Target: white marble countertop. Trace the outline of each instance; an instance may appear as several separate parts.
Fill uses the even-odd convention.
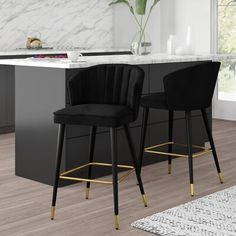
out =
[[[8,56],[27,55],[39,55],[58,54],[65,54],[69,51],[78,51],[81,53],[93,53],[110,52],[116,52],[129,51],[129,49],[112,48],[102,49],[89,49],[83,48],[69,49],[71,48],[65,49],[28,49],[24,48],[26,49],[21,48],[23,49],[18,49],[11,51],[0,51],[0,56]]]
[[[76,68],[84,68],[100,64],[110,64],[121,63],[137,65],[146,64],[170,63],[179,62],[203,61],[210,60],[216,61],[225,60],[229,60],[236,59],[236,55],[187,55],[183,56],[160,54],[152,54],[143,56],[129,55],[123,55],[101,56],[86,56],[80,57],[77,62],[72,62],[67,59],[49,58],[38,58],[16,59],[4,59],[0,60],[0,65],[8,65],[23,66],[36,67],[59,68],[69,69]]]

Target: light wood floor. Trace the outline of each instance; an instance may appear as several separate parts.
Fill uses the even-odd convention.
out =
[[[48,186],[29,180],[14,176],[14,134],[9,134],[5,135],[0,135],[0,236],[46,236],[50,235],[61,236],[70,236],[74,235],[79,236],[130,235],[150,235],[143,231],[131,228],[130,224],[136,220],[192,200],[189,195],[187,159],[182,159],[174,160],[173,171],[172,175],[167,175],[167,163],[161,163],[149,166],[143,168],[143,180],[145,189],[149,199],[149,207],[144,209],[134,175],[130,176],[127,182],[120,184],[120,206],[121,228],[118,232],[113,229],[113,205],[112,190],[109,186],[99,185],[92,185],[91,200],[84,200],[85,191],[85,184],[81,183],[63,188],[59,190],[57,212],[55,221],[49,220],[49,216],[52,188]],[[213,127],[215,140],[220,162],[225,178],[225,183],[220,185],[218,179],[213,161],[210,155],[200,157],[194,160],[194,166],[196,190],[197,198],[226,188],[235,185],[236,175],[236,122],[214,121]]]

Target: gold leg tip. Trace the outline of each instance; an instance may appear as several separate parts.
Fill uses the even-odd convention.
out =
[[[51,220],[54,220],[55,216],[55,207],[51,207]]]
[[[86,188],[86,199],[89,199],[90,192],[90,188]]]
[[[148,203],[147,196],[144,194],[143,196],[142,194],[144,206],[147,207]]]
[[[171,174],[172,172],[171,164],[169,164],[168,167],[168,174]]]
[[[115,215],[115,229],[118,230],[119,230],[120,224],[120,220],[119,215]]]
[[[195,191],[194,184],[191,184],[190,187],[191,196],[194,197],[195,193]]]
[[[223,184],[224,182],[223,174],[221,173],[219,173],[219,175],[220,183]]]

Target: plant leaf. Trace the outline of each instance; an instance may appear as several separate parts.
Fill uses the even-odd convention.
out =
[[[151,12],[152,10],[155,6],[160,0],[154,0],[153,5],[151,7]]]
[[[135,1],[136,13],[140,15],[145,15],[146,11],[147,0],[137,0]]]
[[[130,3],[126,0],[117,0],[114,2],[109,3],[109,6],[121,3],[126,4],[129,8],[129,9],[133,15],[134,13],[133,7],[129,4]]]
[[[109,6],[116,4],[123,3],[129,6],[130,6],[129,2],[126,0],[117,0],[114,2],[109,3]]]

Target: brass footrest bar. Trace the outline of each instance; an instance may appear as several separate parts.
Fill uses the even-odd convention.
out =
[[[173,153],[165,152],[154,150],[152,149],[154,149],[169,145],[175,145],[185,147],[187,147],[187,145],[174,143],[175,142],[168,142],[164,143],[148,147],[144,149],[145,152],[150,153],[164,155],[177,157],[186,158],[189,156],[186,154]],[[213,151],[210,149],[211,148],[207,149],[205,147],[194,145],[192,145],[193,148],[200,149],[201,151],[193,153],[193,157],[197,157],[211,152]]]
[[[79,181],[95,183],[107,184],[111,184],[113,183],[112,181],[102,180],[91,179],[68,176],[65,176],[79,170],[91,166],[99,166],[108,167],[112,167],[112,164],[108,163],[91,162],[86,164],[72,169],[64,172],[60,174],[60,179],[64,179],[68,180]],[[127,172],[118,179],[118,183],[120,183],[123,181],[135,170],[133,166],[123,165],[117,165],[118,168],[130,169]]]

